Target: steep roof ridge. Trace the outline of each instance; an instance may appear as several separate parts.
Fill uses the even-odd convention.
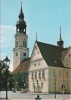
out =
[[[51,66],[55,66],[60,67],[58,66],[63,67],[64,67],[61,61],[61,52],[62,52],[64,48],[58,47],[54,45],[49,44],[40,42],[37,41],[37,44],[43,57],[48,65]],[[57,61],[57,64],[55,64],[55,61]]]
[[[46,45],[53,46],[58,48],[62,48],[57,46],[58,45],[54,45],[47,43],[37,41],[35,42],[40,43]],[[64,47],[63,49],[65,49]]]
[[[69,52],[70,48],[66,48],[66,49],[62,51],[62,55],[61,59],[65,59],[64,58],[67,54]]]

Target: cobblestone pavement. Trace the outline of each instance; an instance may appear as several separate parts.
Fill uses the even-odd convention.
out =
[[[37,96],[36,92],[35,94],[33,93],[20,93],[20,91],[18,91],[14,93],[12,91],[8,91],[8,99],[11,100],[35,100],[35,99]],[[43,93],[39,94],[41,96],[39,97],[43,99],[40,100],[63,100],[63,94],[56,94],[56,98],[55,99],[55,94],[44,94]],[[1,100],[1,99],[1,98],[5,98],[6,94],[6,92],[5,91],[1,91],[0,93],[0,100]],[[64,96],[65,100],[71,100],[71,95],[69,94],[64,94]],[[3,100],[4,100],[6,99],[2,99]]]

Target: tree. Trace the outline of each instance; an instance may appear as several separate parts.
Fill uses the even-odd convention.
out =
[[[0,91],[3,90],[7,89],[6,88],[6,69],[5,68],[6,64],[2,61],[0,61]],[[12,87],[12,75],[10,71],[8,69],[8,74],[7,72],[8,76],[7,83],[8,81],[7,85],[8,83],[8,88],[11,89]]]

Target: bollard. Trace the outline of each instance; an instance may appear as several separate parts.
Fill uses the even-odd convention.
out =
[[[41,100],[40,96],[38,94],[36,99],[35,97],[35,100]]]

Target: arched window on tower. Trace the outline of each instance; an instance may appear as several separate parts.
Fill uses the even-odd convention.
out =
[[[26,41],[24,39],[23,43],[23,47],[27,47]]]
[[[18,47],[18,41],[16,41],[16,47]]]
[[[23,40],[23,46],[24,48],[24,44],[25,44]]]
[[[26,40],[25,42],[25,48],[26,46]]]

